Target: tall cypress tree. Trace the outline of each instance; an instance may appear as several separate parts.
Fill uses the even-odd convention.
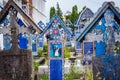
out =
[[[63,18],[62,13],[63,15],[62,11],[59,6],[59,3],[57,1],[57,6],[56,11],[57,15],[62,19]]]
[[[79,16],[78,11],[77,5],[76,5],[72,7],[72,11],[71,18],[71,22],[73,23],[77,20],[78,16]]]
[[[52,7],[50,9],[50,20],[52,18],[55,13],[55,9],[56,8]]]

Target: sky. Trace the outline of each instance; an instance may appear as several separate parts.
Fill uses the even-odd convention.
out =
[[[108,1],[114,1],[116,6],[120,8],[120,0],[44,0],[46,1],[45,6],[46,8],[45,13],[46,11],[45,15],[47,16],[47,23],[49,19],[49,13],[50,9],[52,6],[56,7],[57,2],[58,2],[61,9],[63,13],[63,15],[68,11],[72,12],[70,11],[72,11],[72,7],[75,5],[79,6],[78,7],[78,11],[80,12],[82,10],[83,6],[86,6],[91,9],[94,13],[102,6],[103,2]],[[0,0],[1,3],[3,1],[1,0]]]
[[[115,2],[115,6],[118,6],[120,9],[120,0],[46,0],[46,15],[48,19],[49,17],[49,13],[50,7],[54,6],[55,8],[57,3],[58,2],[61,9],[63,13],[63,15],[68,11],[72,12],[70,11],[72,11],[72,7],[75,5],[79,6],[78,7],[78,11],[81,11],[83,7],[83,6],[87,5],[86,6],[91,9],[94,13],[102,6],[103,2],[108,1],[114,1]]]

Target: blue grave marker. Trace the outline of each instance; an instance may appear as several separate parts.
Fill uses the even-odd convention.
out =
[[[34,35],[32,38],[32,52],[37,52],[37,48],[36,41],[36,37]]]
[[[38,39],[38,46],[41,48],[43,48],[43,44],[44,44],[43,40],[43,36],[39,36]]]
[[[93,42],[85,42],[83,43],[84,47],[83,45],[84,49],[83,50],[85,51],[83,51],[85,55],[89,54],[93,54]]]
[[[64,69],[63,64],[64,64],[63,61],[64,56],[63,55],[63,45],[62,41],[56,40],[52,40],[54,41],[50,41],[49,44],[49,72],[50,70],[49,75],[49,80],[63,80],[64,75],[63,77],[64,74],[63,73],[63,67]]]
[[[63,66],[62,68],[63,63],[62,60],[50,60],[50,80],[63,80],[63,74],[62,70]]]
[[[92,60],[92,56],[94,48],[93,47],[93,42],[84,42],[83,45],[83,52],[84,56],[82,62],[82,64],[91,64]]]
[[[4,34],[3,36],[4,40],[3,41],[4,45],[4,49],[7,50],[9,50],[11,47],[10,43],[11,39],[10,35],[8,34]]]
[[[101,42],[96,42],[96,56],[98,56],[105,55],[106,51],[106,46],[104,42],[100,41]]]
[[[39,27],[43,30],[45,29],[45,24],[41,21],[38,22]]]
[[[27,49],[27,46],[28,42],[27,38],[23,37],[22,34],[19,34],[18,41],[19,39],[19,47],[22,49]]]

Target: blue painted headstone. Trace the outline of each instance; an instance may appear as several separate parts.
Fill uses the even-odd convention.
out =
[[[87,54],[93,54],[93,42],[84,42],[84,52],[85,56]]]
[[[62,68],[63,63],[62,60],[50,60],[50,80],[64,80],[62,79],[63,75],[62,69],[63,67]]]
[[[81,49],[81,43],[78,41],[76,41],[75,48],[76,50]]]
[[[84,56],[82,62],[82,64],[91,64],[92,60],[93,48],[93,42],[84,42],[83,45],[84,51],[83,49]]]
[[[101,42],[96,42],[96,56],[104,55],[106,52],[106,46],[104,42],[100,41]]]
[[[40,28],[42,28],[43,31],[45,28],[45,24],[41,21],[39,21],[38,24]]]
[[[11,47],[10,42],[11,40],[10,35],[6,34],[4,35],[3,36],[4,40],[3,41],[4,45],[4,49],[7,50],[9,50]]]
[[[36,37],[34,35],[32,38],[32,52],[37,52],[37,48],[36,41]]]
[[[39,36],[38,39],[38,46],[41,48],[43,48],[44,41],[43,40],[43,36]]]
[[[18,41],[19,39],[19,47],[22,49],[27,49],[27,46],[28,42],[27,38],[25,38],[21,35],[23,34],[19,34]]]
[[[24,25],[23,21],[20,19],[18,19],[17,22],[20,27]]]
[[[43,41],[40,41],[39,43],[39,47],[42,48],[43,46]]]
[[[36,44],[32,44],[32,52],[36,52],[37,51]]]

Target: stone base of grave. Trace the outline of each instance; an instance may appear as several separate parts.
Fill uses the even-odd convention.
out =
[[[20,49],[15,53],[13,52],[16,52],[11,50],[5,51],[1,51],[0,54],[0,80],[32,80],[32,55],[31,51],[27,50],[24,50]]]

